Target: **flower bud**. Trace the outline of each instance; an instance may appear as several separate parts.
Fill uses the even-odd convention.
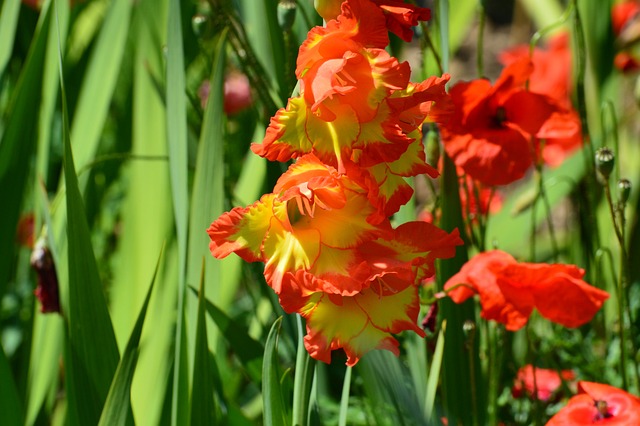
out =
[[[34,293],[41,303],[41,312],[46,313],[61,312],[59,300],[59,288],[55,264],[53,257],[46,244],[45,238],[41,237],[36,243],[30,257],[30,266],[34,269],[38,276],[38,284]]]
[[[344,0],[314,0],[314,5],[319,15],[327,22],[331,20],[336,18],[341,12],[341,5]]]
[[[291,0],[279,0],[277,7],[277,16],[279,25],[284,32],[290,31],[293,25],[295,19],[297,7],[295,1]]]
[[[434,334],[436,330],[438,310],[438,304],[439,303],[435,302],[429,306],[429,309],[421,324],[423,329],[431,334]]]
[[[471,320],[466,320],[463,324],[463,332],[466,337],[470,340],[473,339],[474,335],[475,335],[476,327],[475,323]]]
[[[209,21],[208,17],[203,14],[197,13],[192,18],[192,27],[194,34],[198,37],[202,37],[206,33],[209,26]]]
[[[631,189],[631,184],[629,180],[624,178],[619,180],[617,185],[618,191],[618,199],[621,204],[624,205],[626,204],[629,198]]]
[[[606,147],[602,147],[597,150],[595,156],[595,162],[597,171],[603,182],[607,181],[613,169],[615,162],[615,158],[613,153],[610,149]]]

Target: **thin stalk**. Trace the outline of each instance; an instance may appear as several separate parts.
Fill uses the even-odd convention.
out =
[[[423,39],[426,44],[429,48],[434,56],[440,75],[444,73],[444,71],[441,58],[430,36],[427,28],[425,23],[421,20],[421,26],[423,35]]]
[[[424,21],[420,21],[420,24],[422,39],[421,41],[423,50],[425,46],[429,48],[433,55],[440,74],[443,74],[444,72],[440,55],[429,33],[428,27]],[[417,6],[416,0],[409,0],[409,3],[415,6]]]
[[[481,2],[479,4],[479,12],[478,35],[476,56],[476,60],[477,74],[479,78],[484,78],[484,62],[483,55],[484,35],[484,31],[486,16],[484,8]]]
[[[618,158],[621,154],[619,146],[618,123],[613,104],[610,100],[608,100],[602,103],[601,111],[602,139],[603,143],[608,140],[606,133],[606,116],[608,115],[610,119],[611,129],[614,148],[614,155]],[[614,167],[615,173],[615,178],[616,182],[620,180],[620,167]],[[624,226],[623,229],[624,232]]]
[[[271,117],[278,108],[278,98],[274,93],[270,83],[266,78],[267,74],[257,58],[247,38],[244,28],[234,10],[228,6],[227,2],[220,0],[210,0],[214,11],[220,14],[219,20],[229,28],[230,42],[250,82],[251,86],[256,92],[266,110],[266,116]]]
[[[575,88],[577,107],[581,123],[581,127],[583,138],[583,157],[585,165],[586,181],[586,187],[582,199],[585,205],[584,209],[588,225],[593,231],[585,235],[587,239],[586,243],[588,247],[600,247],[600,240],[598,219],[595,213],[594,191],[596,187],[595,176],[595,156],[594,149],[591,143],[587,113],[585,89],[586,59],[586,51],[584,31],[577,0],[571,0],[570,6],[573,10],[573,25],[575,37],[575,54],[576,84]],[[594,253],[592,250],[588,255],[587,260],[591,260]],[[595,241],[590,241],[592,237]]]
[[[544,187],[544,183],[543,178],[542,169],[539,165],[537,169],[538,181],[538,192],[539,196],[542,200],[545,210],[549,234],[551,242],[554,262],[558,260],[559,250],[552,218],[551,213],[551,208],[549,200]]]
[[[308,422],[309,404],[314,372],[315,361],[309,355],[304,346],[304,325],[300,315],[296,315],[298,330],[298,341],[294,381],[293,400],[292,426],[307,426]]]
[[[537,381],[535,376],[535,363],[536,365],[535,355],[534,344],[531,337],[530,330],[530,323],[528,322],[525,327],[525,331],[527,343],[527,347],[529,363],[532,367],[534,384],[532,400],[533,410],[533,415],[534,425],[536,426],[540,425],[541,411],[541,407],[540,402],[537,397],[538,389],[537,385]]]
[[[468,320],[465,324],[465,329],[469,323],[472,326],[468,332],[467,347],[468,358],[470,374],[471,393],[472,407],[473,413],[478,413],[477,389],[475,377],[475,357],[474,350],[475,344],[476,324]],[[478,419],[474,414],[473,419],[473,426],[479,426]]]
[[[625,323],[623,313],[629,311],[624,307],[628,305],[626,294],[626,290],[629,279],[629,273],[628,256],[624,238],[617,219],[616,210],[612,197],[608,181],[603,184],[603,186],[613,224],[614,231],[620,247],[620,273],[618,283],[618,307],[620,334],[620,340],[621,352],[620,356],[621,368],[621,373],[623,381],[623,388],[628,391],[628,384],[626,362],[626,340]],[[634,364],[634,370],[638,376],[637,361],[632,357]],[[631,317],[629,319],[631,323]]]

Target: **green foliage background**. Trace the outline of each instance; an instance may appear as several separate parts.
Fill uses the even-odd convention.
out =
[[[590,257],[585,240],[618,256],[606,204],[596,189],[586,227],[561,227],[562,260],[588,267],[589,281],[609,290],[614,296],[591,326],[568,331],[535,318],[527,331],[508,335],[494,324],[480,326],[474,305],[443,307],[448,328],[424,341],[412,335],[402,336],[402,358],[378,351],[367,355],[353,371],[345,369],[340,353],[331,365],[313,364],[299,347],[303,324],[293,316],[285,315],[262,278],[260,265],[246,264],[234,255],[221,261],[210,257],[206,229],[211,221],[234,206],[250,204],[270,189],[284,168],[249,153],[249,143],[262,140],[268,120],[293,92],[296,51],[312,26],[323,24],[310,1],[297,0],[297,15],[292,29],[280,29],[277,0],[94,0],[73,4],[45,0],[37,12],[16,0],[0,1],[0,295],[1,300],[0,411],[5,425],[34,424],[230,424],[424,424],[446,415],[465,424],[489,423],[499,417],[519,424],[538,423],[559,407],[512,400],[508,390],[518,366],[530,361],[556,369],[576,367],[582,378],[621,385],[618,328],[631,330],[632,341],[637,340],[637,324],[618,321],[612,268],[619,267]],[[592,141],[596,148],[611,139],[612,126],[601,125],[600,104],[612,98],[618,119],[622,154],[618,167],[638,188],[639,148],[633,141],[633,115],[617,94],[630,83],[612,71],[612,35],[607,14],[611,2],[578,1],[586,29],[586,98]],[[541,184],[533,179],[513,189],[501,211],[487,222],[487,239],[521,258],[529,257],[530,230],[545,220],[543,204],[530,205]],[[33,293],[38,278],[29,265],[30,250],[19,245],[14,238],[20,217],[32,211],[36,238],[43,238],[53,255],[60,285],[62,314],[41,314]],[[468,37],[479,12],[477,0],[439,1],[429,31],[446,65]],[[577,196],[591,171],[581,152],[559,168],[544,173],[542,183],[553,207]],[[223,110],[223,79],[232,68],[248,75],[256,102],[251,108],[228,118]],[[444,228],[463,227],[457,198],[455,173],[446,168],[441,182]],[[539,29],[556,22],[567,5],[555,0],[520,1],[521,8]],[[636,216],[638,197],[634,189],[627,217],[630,259],[639,259],[640,237]],[[537,262],[551,259],[550,237],[543,231],[537,234]],[[440,282],[455,273],[470,253],[461,251],[456,259],[441,265]],[[487,411],[469,409],[475,389],[489,389]],[[633,267],[629,303],[637,319],[639,268]],[[465,319],[477,321],[480,338],[470,343],[460,328]],[[413,71],[424,78],[437,68],[425,47],[422,68]],[[203,81],[209,84],[209,97],[204,107],[198,94]],[[395,219],[414,220],[416,212],[407,207]],[[475,359],[476,370],[469,371],[469,358]],[[640,383],[632,379],[630,389],[637,391]]]

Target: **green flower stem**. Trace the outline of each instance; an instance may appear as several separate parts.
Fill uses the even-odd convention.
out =
[[[628,383],[626,361],[626,335],[624,313],[630,311],[624,307],[629,305],[626,295],[626,291],[629,280],[629,267],[627,250],[623,234],[620,228],[624,224],[624,219],[618,220],[608,181],[603,184],[603,186],[613,224],[614,231],[620,247],[620,274],[617,287],[619,324],[620,352],[620,364],[624,390],[629,390]],[[634,364],[634,370],[637,377],[638,373],[637,363],[634,356],[632,357]],[[623,211],[620,215],[624,216]],[[631,317],[629,317],[630,322],[631,324]]]
[[[308,422],[309,404],[315,364],[315,360],[310,357],[304,346],[304,326],[303,321],[300,315],[296,315],[298,330],[298,342],[294,380],[292,426],[307,426]]]
[[[584,32],[577,0],[571,0],[570,6],[573,12],[573,23],[575,43],[575,61],[574,65],[576,82],[575,90],[577,103],[577,109],[580,117],[583,140],[583,157],[585,165],[586,181],[587,188],[583,191],[581,199],[584,203],[584,209],[586,217],[586,221],[593,230],[589,235],[586,242],[587,247],[596,247],[600,246],[600,240],[598,220],[595,210],[594,193],[596,187],[595,176],[595,153],[592,145],[590,136],[586,105],[585,85],[586,63],[586,49]],[[588,260],[591,260],[594,253],[593,251],[588,254]],[[590,241],[592,237],[596,241]]]
[[[479,4],[479,7],[478,38],[477,43],[476,61],[477,73],[479,78],[484,78],[484,63],[483,54],[484,34],[484,30],[486,18],[485,11],[481,1]]]
[[[601,111],[602,139],[603,143],[608,139],[606,133],[606,117],[609,116],[610,120],[614,151],[615,156],[620,156],[621,154],[619,144],[618,127],[618,123],[613,103],[609,100],[602,103]],[[615,180],[616,182],[620,180],[620,167],[614,167],[615,175]],[[624,234],[624,226],[622,230]]]
[[[553,258],[557,262],[559,254],[559,249],[555,233],[555,229],[553,223],[551,207],[544,185],[542,166],[538,165],[536,172],[538,184],[538,191],[539,197],[542,201],[544,206],[550,238],[552,246]]]
[[[542,415],[540,402],[537,397],[538,393],[538,389],[536,377],[536,369],[535,350],[530,331],[530,321],[525,326],[525,331],[527,343],[527,353],[528,363],[532,366],[533,378],[533,383],[532,408],[534,424],[535,426],[539,426]]]

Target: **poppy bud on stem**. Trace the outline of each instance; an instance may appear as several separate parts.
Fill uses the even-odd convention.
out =
[[[612,171],[615,163],[615,157],[613,151],[606,147],[602,147],[597,150],[595,156],[595,160],[596,168],[600,181],[604,184],[607,182]]]
[[[618,191],[618,199],[621,206],[624,207],[629,199],[631,188],[631,182],[627,179],[624,178],[619,180],[617,185]]]

